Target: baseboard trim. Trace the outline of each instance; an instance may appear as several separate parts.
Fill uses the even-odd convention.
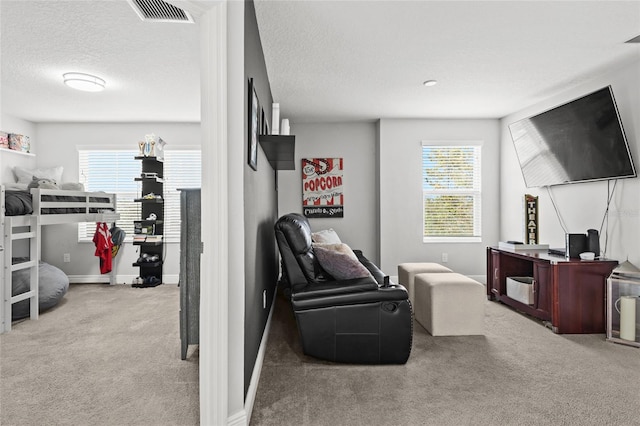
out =
[[[257,392],[260,377],[265,355],[275,304],[275,298],[272,303],[267,321],[259,349],[254,366],[244,406],[244,409],[236,413],[228,418],[228,426],[245,426],[249,425]]]
[[[248,420],[246,415],[246,411],[243,409],[229,417],[227,422],[227,426],[246,426],[249,424],[249,420]]]
[[[109,284],[109,275],[68,275],[69,281],[71,283],[104,283]],[[116,277],[119,278],[121,277]]]
[[[81,284],[90,283],[103,283],[110,284],[110,275],[106,274],[104,275],[68,275],[69,281],[71,283]],[[131,284],[133,280],[138,276],[136,275],[116,275],[116,284]],[[163,278],[164,284],[178,284],[179,280],[179,275],[173,274],[165,274]]]

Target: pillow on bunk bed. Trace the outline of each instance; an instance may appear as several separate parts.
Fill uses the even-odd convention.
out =
[[[13,169],[17,184],[18,183],[24,183],[28,184],[32,181],[34,177],[50,179],[57,183],[62,182],[63,167],[61,166],[49,168],[37,169],[27,169],[17,166]]]
[[[57,305],[67,292],[69,285],[69,280],[66,274],[58,268],[44,262],[39,262],[39,281],[38,285],[39,297],[39,311],[41,312]],[[29,268],[12,272],[12,297],[29,290],[30,280]],[[12,321],[30,316],[30,314],[29,299],[12,304]],[[23,258],[14,258],[14,263],[19,263],[28,259]]]
[[[66,182],[59,185],[61,190],[79,191],[85,192],[83,191],[85,191],[83,183]]]
[[[54,180],[46,178],[42,178],[34,176],[32,180],[28,185],[28,189],[36,188],[47,189],[60,189],[56,182]]]

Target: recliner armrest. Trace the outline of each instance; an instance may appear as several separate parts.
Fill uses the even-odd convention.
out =
[[[291,300],[304,300],[312,298],[332,296],[335,295],[357,293],[374,290],[378,288],[377,283],[366,276],[365,278],[360,278],[336,281],[330,281],[320,284],[309,284],[303,287],[299,287],[294,290],[291,295]]]
[[[356,256],[362,265],[366,267],[378,283],[379,284],[383,284],[385,275],[375,264],[365,257],[361,250],[354,249],[353,251]]]
[[[291,302],[294,310],[298,312],[303,310],[330,307],[380,302],[399,302],[408,301],[408,294],[405,288],[401,285],[392,285],[388,287],[378,287],[376,284],[374,289],[365,290],[354,292],[332,293],[328,292],[323,295],[316,295],[316,297],[303,298],[301,299],[292,297]]]

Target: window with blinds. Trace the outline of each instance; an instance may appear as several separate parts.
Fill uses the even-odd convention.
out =
[[[165,151],[164,168],[164,213],[165,217],[164,228],[165,241],[179,241],[180,235],[180,194],[178,189],[187,188],[201,188],[201,150],[172,150]]]
[[[440,144],[424,142],[422,147],[423,229],[423,242],[481,242],[481,147],[480,143],[454,144]]]
[[[140,177],[141,169],[141,161],[135,160],[135,156],[140,154],[138,150],[79,150],[79,160],[80,180],[84,185],[86,191],[103,191],[117,194],[117,210],[121,217],[115,224],[127,233],[127,241],[131,240],[133,233],[133,222],[140,219],[141,204],[132,200],[141,197],[141,183],[134,178]],[[164,150],[164,240],[168,242],[179,241],[180,233],[180,200],[178,188],[199,188],[201,184],[201,150]],[[95,223],[79,223],[78,234],[79,241],[91,241],[95,230]]]

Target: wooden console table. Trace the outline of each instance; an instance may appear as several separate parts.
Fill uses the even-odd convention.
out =
[[[496,300],[541,320],[550,322],[554,333],[565,334],[605,333],[605,297],[606,279],[619,262],[612,260],[602,260],[586,261],[578,259],[567,259],[540,251],[515,251],[490,247],[487,250],[487,295],[490,300]],[[507,297],[506,278],[523,276],[533,277],[534,304],[529,305]]]

